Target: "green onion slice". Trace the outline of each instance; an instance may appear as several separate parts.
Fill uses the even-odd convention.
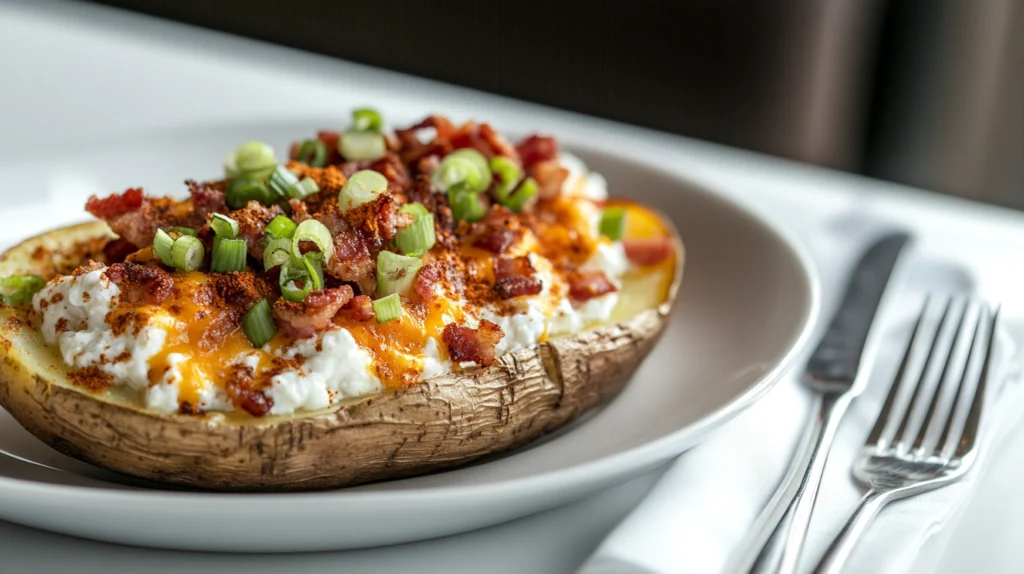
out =
[[[377,111],[370,108],[357,109],[352,112],[353,118],[352,130],[358,132],[379,132],[383,125],[382,117]]]
[[[299,182],[298,177],[283,165],[278,165],[270,175],[268,181],[268,186],[270,190],[279,197],[289,197],[291,187]]]
[[[170,231],[184,235],[188,235],[195,236],[197,235],[197,230],[187,227],[172,227]]]
[[[290,239],[293,235],[298,226],[293,220],[286,216],[282,215],[278,215],[269,223],[265,229],[265,233],[273,238],[281,238]]]
[[[372,170],[360,170],[347,179],[339,193],[338,204],[341,210],[346,211],[368,202],[373,201],[381,194],[386,192],[388,188],[388,179],[380,173]]]
[[[278,266],[286,264],[291,258],[291,247],[292,243],[290,237],[276,237],[269,242],[264,250],[263,262],[265,271]]]
[[[171,256],[173,266],[177,269],[183,272],[189,272],[196,271],[202,264],[205,254],[205,248],[200,240],[192,236],[185,235],[175,239],[172,247]]]
[[[320,221],[313,219],[309,219],[299,224],[294,233],[292,239],[292,255],[296,258],[302,258],[302,254],[300,250],[300,243],[303,241],[312,241],[323,255],[324,262],[329,260],[333,254],[334,246],[332,238],[328,229]]]
[[[162,264],[169,266],[173,266],[172,255],[172,247],[174,243],[174,239],[169,234],[162,230],[158,229],[154,238],[153,247],[153,251]]]
[[[463,190],[459,186],[448,190],[448,201],[454,218],[458,220],[464,220],[470,222],[474,222],[480,220],[487,213],[487,207],[481,200],[477,193]]]
[[[318,139],[310,139],[302,142],[297,151],[296,160],[312,167],[324,167],[327,163],[327,148],[325,143]]]
[[[311,252],[304,255],[301,261],[311,281],[313,290],[323,290],[324,284],[323,259],[321,253]]]
[[[436,239],[434,224],[434,216],[422,204],[414,203],[401,207],[400,212],[414,215],[414,220],[412,224],[399,230],[395,236],[395,246],[405,255],[416,257],[420,257],[434,246]]]
[[[288,301],[298,302],[305,300],[306,296],[316,288],[322,288],[322,272],[319,268],[319,259],[311,256],[315,254],[308,254],[301,259],[290,258],[282,265],[279,280],[279,284],[283,298]],[[321,287],[316,287],[318,282]]]
[[[250,200],[255,200],[264,205],[269,206],[275,202],[275,198],[268,188],[260,181],[239,176],[229,181],[226,187],[225,196],[227,205],[232,209],[239,209],[245,207]]]
[[[248,339],[255,348],[260,348],[273,339],[277,332],[277,328],[273,318],[271,308],[266,299],[262,299],[252,306],[242,317],[243,329]]]
[[[237,221],[219,213],[213,213],[211,217],[210,224],[217,237],[225,238],[229,239],[234,238],[238,235],[239,229],[239,225]]]
[[[45,286],[46,282],[40,277],[31,275],[0,277],[0,305],[17,306],[30,302],[35,294]]]
[[[301,200],[315,193],[319,192],[319,187],[315,180],[309,177],[305,177],[291,186],[288,190],[287,195],[292,198]]]
[[[625,233],[626,221],[626,209],[622,207],[608,207],[603,212],[599,224],[599,230],[602,235],[613,241],[617,241],[621,239]]]
[[[416,275],[423,264],[422,260],[416,257],[405,256],[387,251],[381,251],[378,256],[377,263],[377,285],[376,294],[378,298],[393,294],[406,295],[410,294]]]
[[[400,318],[402,314],[401,300],[398,294],[395,293],[373,301],[372,305],[375,315],[377,323],[385,323]]]
[[[221,273],[238,272],[242,272],[246,270],[247,245],[246,240],[240,238],[236,239],[219,237],[215,240],[210,268],[212,272]]]
[[[526,178],[517,188],[504,204],[507,208],[516,213],[520,212],[538,192],[538,187],[534,178]]]
[[[504,203],[522,178],[524,174],[522,168],[509,158],[502,156],[494,156],[490,162],[490,170],[497,176],[498,180],[497,184],[494,190],[494,197],[500,203]]]
[[[348,161],[366,161],[378,159],[386,154],[387,150],[384,136],[378,133],[372,132],[348,131],[341,135],[339,143],[339,153]]]
[[[457,150],[444,157],[431,176],[431,181],[434,186],[444,190],[450,190],[457,187],[473,192],[479,192],[487,190],[490,186],[493,179],[487,159],[479,152],[473,149],[466,148]]]
[[[235,150],[235,160],[234,164],[237,175],[250,179],[262,180],[268,177],[277,165],[273,148],[265,143],[258,141],[249,141]]]

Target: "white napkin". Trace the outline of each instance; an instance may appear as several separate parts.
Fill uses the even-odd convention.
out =
[[[731,560],[736,559],[750,529],[783,479],[811,409],[812,397],[797,380],[810,348],[796,368],[759,402],[673,464],[642,504],[614,530],[580,569],[581,574],[634,573],[715,573],[727,571]],[[802,572],[811,569],[855,506],[863,491],[850,477],[851,464],[875,419],[909,337],[910,325],[928,291],[968,293],[975,287],[975,277],[961,266],[927,260],[911,249],[899,285],[900,289],[877,319],[887,326],[868,388],[851,406],[832,448],[804,552]],[[929,537],[951,523],[968,500],[985,467],[985,459],[1018,418],[1024,397],[1019,381],[1020,361],[1012,340],[1024,341],[1024,322],[1019,322],[1011,337],[1005,333],[1011,322],[1004,320],[997,350],[1000,368],[994,373],[992,399],[986,420],[987,430],[982,441],[980,466],[959,483],[897,503],[887,508],[860,542],[847,568],[852,573],[906,572]],[[819,330],[830,318],[850,267],[869,237],[878,233],[880,226],[855,216],[831,223],[810,248],[822,275],[824,298]]]

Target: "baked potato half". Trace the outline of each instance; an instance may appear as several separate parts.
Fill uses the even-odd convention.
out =
[[[507,354],[491,367],[467,369],[316,413],[254,419],[216,413],[203,416],[155,413],[116,392],[94,393],[71,382],[68,368],[33,326],[29,310],[0,306],[0,404],[33,435],[60,452],[107,469],[160,482],[206,489],[252,491],[320,489],[419,474],[460,465],[481,457],[515,448],[559,427],[618,392],[659,339],[674,304],[682,277],[684,249],[674,233],[674,262],[667,277],[658,272],[626,279],[616,322]],[[101,258],[102,246],[113,236],[106,224],[97,222],[62,228],[25,241],[0,256],[0,276],[30,274],[45,277],[69,272],[89,258]]]

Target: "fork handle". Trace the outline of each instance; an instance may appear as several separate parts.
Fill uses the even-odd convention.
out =
[[[842,570],[857,542],[880,511],[890,500],[889,491],[880,491],[872,489],[865,494],[848,520],[822,557],[815,569],[813,574],[839,574]]]

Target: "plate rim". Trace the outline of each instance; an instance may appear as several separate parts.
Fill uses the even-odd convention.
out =
[[[715,190],[713,185],[705,184],[646,160],[574,142],[570,147],[573,154],[608,159],[651,172],[663,178],[676,181],[691,192],[719,202],[772,234],[794,259],[801,279],[808,291],[808,303],[802,325],[796,337],[792,338],[780,359],[751,385],[726,403],[689,424],[648,442],[620,452],[567,467],[522,477],[461,486],[442,485],[377,491],[346,489],[287,492],[257,492],[183,491],[127,488],[123,489],[103,489],[85,485],[58,485],[0,475],[0,498],[44,496],[50,504],[59,504],[58,496],[66,500],[98,499],[130,503],[144,501],[148,504],[179,505],[183,503],[206,503],[215,500],[220,504],[250,505],[257,501],[262,509],[272,505],[344,500],[348,504],[403,503],[428,496],[433,502],[445,502],[456,499],[464,503],[470,499],[486,498],[495,492],[524,495],[573,488],[583,491],[588,484],[605,483],[617,475],[630,476],[626,469],[649,468],[685,452],[686,448],[677,446],[691,441],[734,418],[764,396],[791,368],[813,334],[821,311],[821,286],[816,264],[794,232],[756,206]]]

